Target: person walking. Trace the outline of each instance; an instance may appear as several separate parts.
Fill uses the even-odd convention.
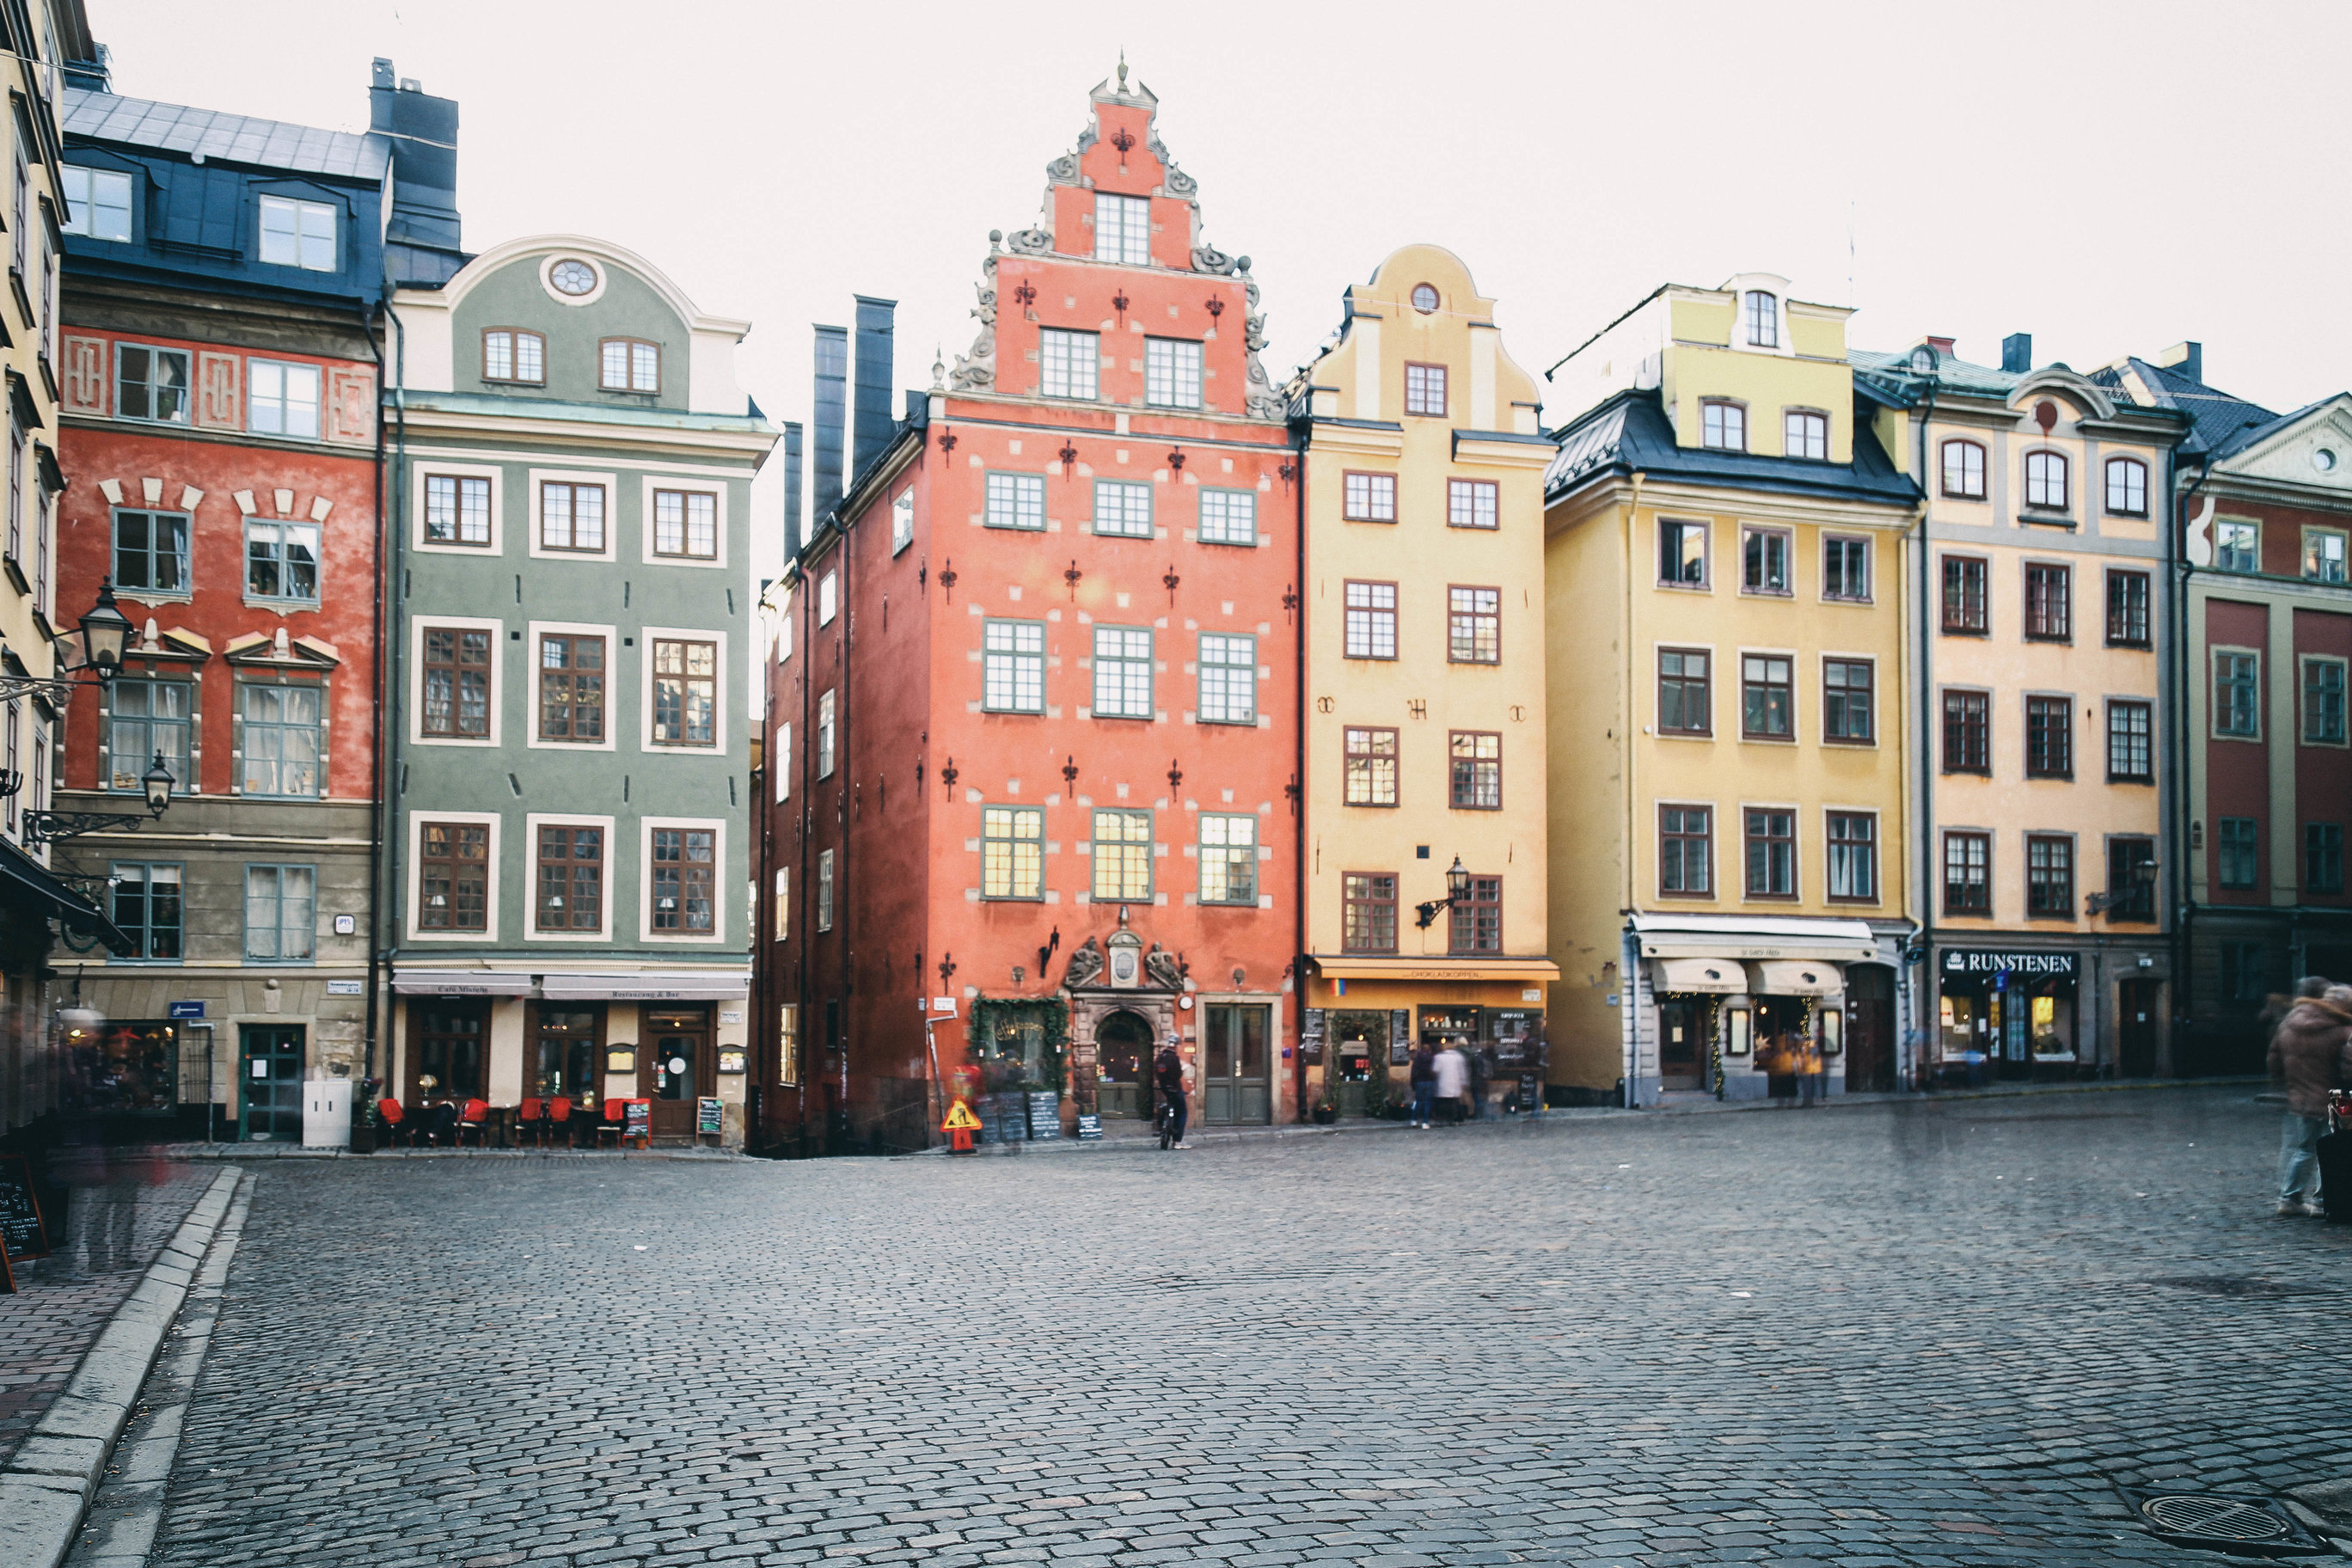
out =
[[[1469,1043],[1466,1052],[1469,1078],[1467,1092],[1471,1121],[1486,1120],[1488,1092],[1493,1075],[1490,1047],[1482,1043]]]
[[[1448,1106],[1449,1121],[1458,1121],[1462,1118],[1463,1098],[1468,1084],[1468,1065],[1458,1038],[1450,1038],[1434,1058],[1435,1097]]]
[[[2273,1082],[2284,1085],[2287,1104],[2282,1135],[2276,1214],[2280,1218],[2321,1217],[2317,1144],[2326,1127],[2328,1090],[2352,1084],[2352,987],[2305,980],[2297,985],[2298,997],[2281,1020],[2269,1046],[2268,1065]],[[2316,984],[2321,994],[2308,994]]]
[[[1424,1041],[1414,1046],[1410,1059],[1410,1086],[1412,1098],[1408,1119],[1412,1127],[1428,1130],[1435,1085],[1435,1054]]]
[[[1800,1027],[1790,1031],[1788,1037],[1787,1055],[1797,1079],[1799,1102],[1802,1107],[1819,1103],[1823,1092],[1822,1060],[1818,1041],[1809,1029]]]

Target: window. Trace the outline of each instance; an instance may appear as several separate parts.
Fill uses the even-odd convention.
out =
[[[1703,522],[1665,521],[1659,522],[1659,582],[1703,587],[1708,583],[1706,552],[1707,525]]]
[[[1787,657],[1751,655],[1742,657],[1743,735],[1748,738],[1791,739],[1793,731],[1792,661]]]
[[[1151,338],[1146,340],[1146,402],[1152,406],[1198,408],[1202,404],[1202,345],[1200,342]]]
[[[597,932],[602,930],[604,903],[604,829],[600,826],[541,825],[537,839],[538,873],[534,926],[539,932]]]
[[[2053,836],[2027,836],[2027,910],[2029,917],[2072,919],[2074,906],[2073,840]]]
[[[260,260],[267,264],[291,266],[310,271],[337,271],[336,247],[337,208],[328,204],[263,195],[260,199]]]
[[[1944,745],[1943,772],[1990,773],[1990,694],[1985,692],[1955,690],[1944,694]]]
[[[1096,902],[1151,902],[1152,897],[1151,813],[1139,810],[1097,809],[1093,814],[1091,898]]]
[[[1661,649],[1659,656],[1659,728],[1662,732],[1701,735],[1711,734],[1711,702],[1708,652],[1694,649]]]
[[[2336,823],[2310,822],[2305,826],[2305,880],[2307,892],[2340,895],[2344,890],[2344,860],[2343,825]]]
[[[2137,459],[2125,457],[2108,458],[2105,466],[2105,510],[2113,515],[2147,516],[2147,466]]]
[[[1096,259],[1132,265],[1150,265],[1150,215],[1149,199],[1098,192],[1096,195],[1094,252]]]
[[[1255,511],[1256,496],[1253,491],[1203,489],[1199,495],[1199,537],[1202,542],[1249,546],[1256,545]]]
[[[1828,418],[1824,414],[1798,410],[1784,411],[1784,455],[1789,458],[1813,460],[1826,460],[1828,456]]]
[[[2108,840],[2107,914],[2110,921],[2149,921],[2154,919],[2156,889],[2156,847],[2152,838],[2119,837]]]
[[[483,824],[425,822],[421,826],[419,929],[426,931],[487,931],[488,850],[488,826]]]
[[[2306,744],[2344,744],[2347,740],[2347,666],[2343,660],[2310,658],[2304,664],[2303,701],[2303,739]]]
[[[1948,832],[1944,837],[1944,912],[1948,916],[1990,916],[1991,910],[1990,878],[1990,839],[1988,834],[1967,832]]]
[[[660,389],[660,347],[649,342],[631,339],[605,339],[600,344],[600,389],[640,393],[658,393]]]
[[[184,425],[189,422],[189,355],[184,351],[118,343],[116,349],[117,376],[115,413],[121,419]]]
[[[834,923],[835,849],[827,848],[819,853],[817,865],[816,926],[820,932],[832,931]]]
[[[189,571],[189,518],[184,514],[119,510],[114,515],[113,574],[116,589],[128,593],[186,594],[192,590]]]
[[[180,865],[114,862],[110,868],[113,885],[112,921],[132,942],[132,952],[122,956],[141,960],[180,960],[183,956],[183,876]]]
[[[2152,705],[2138,701],[2112,701],[2107,706],[2107,772],[2109,782],[2153,783],[2152,749]]]
[[[1498,486],[1493,481],[1451,479],[1448,482],[1449,527],[1496,530],[1498,526]]]
[[[987,526],[1041,531],[1045,529],[1045,484],[1043,476],[1027,474],[991,473],[986,476],[984,521]]]
[[[1942,563],[1943,596],[1942,606],[1942,630],[1948,634],[1985,634],[1989,629],[1988,605],[1988,563],[1981,558],[1945,556]]]
[[[818,587],[818,624],[820,627],[830,625],[835,616],[837,608],[837,581],[835,573],[828,571],[820,581]]]
[[[1343,479],[1344,520],[1391,522],[1396,521],[1396,479],[1393,474],[1357,472],[1345,473]]]
[[[1795,898],[1794,813],[1781,810],[1749,808],[1746,810],[1746,893],[1750,898]]]
[[[1702,402],[1702,445],[1707,448],[1742,452],[1746,450],[1746,409],[1739,404],[1719,401]]]
[[[1451,774],[1449,805],[1455,809],[1499,809],[1501,805],[1501,738],[1498,732],[1453,731],[1450,737]]]
[[[1202,814],[1199,821],[1200,900],[1202,904],[1232,904],[1255,906],[1257,900],[1256,858],[1257,822],[1254,816],[1236,814]]]
[[[2024,635],[2028,640],[2071,641],[2071,569],[2065,565],[2029,563],[2025,568],[2026,605]]]
[[[542,549],[601,553],[604,549],[605,490],[602,485],[542,480],[541,488],[541,544]]]
[[[190,783],[190,748],[193,687],[185,682],[118,678],[104,689],[109,760],[107,789],[119,793],[143,794],[143,775],[159,753],[178,791],[185,792]]]
[[[1202,633],[1199,643],[1199,722],[1253,724],[1256,723],[1255,638],[1251,636]]]
[[[306,865],[247,865],[245,877],[244,952],[247,960],[259,962],[305,962],[314,957],[316,928],[315,868]]]
[[[1873,689],[1874,667],[1870,660],[1824,659],[1824,740],[1832,742],[1869,743],[1874,739]]]
[[[834,775],[835,757],[835,691],[829,689],[820,694],[817,713],[817,777],[821,781]]]
[[[1711,807],[1689,805],[1663,805],[1660,809],[1660,892],[1699,897],[1712,894]]]
[[[601,743],[605,738],[606,674],[606,640],[603,636],[542,634],[540,639],[540,672],[539,737],[544,741]]]
[[[429,627],[425,630],[423,734],[436,737],[479,738],[488,736],[493,632],[488,629]]]
[[[1096,626],[1093,642],[1093,711],[1096,717],[1150,720],[1153,716],[1151,634],[1148,628]]]
[[[2228,942],[2220,944],[2222,999],[2242,1004],[2259,1004],[2263,998],[2267,970],[2265,947],[2263,943]]]
[[[2213,656],[2214,689],[2213,713],[2214,732],[2219,736],[2257,738],[2260,734],[2258,695],[2259,675],[2258,654],[2242,651],[2216,651]]]
[[[2026,503],[2029,508],[2063,510],[2068,507],[2068,460],[2063,454],[2037,450],[2026,456]]]
[[[717,552],[716,493],[656,489],[653,494],[655,531],[654,551],[656,555],[715,561]]]
[[[1752,290],[1746,293],[1744,302],[1747,342],[1750,346],[1774,348],[1779,346],[1776,298],[1769,291]]]
[[[2259,879],[2259,825],[2255,818],[2225,816],[2217,819],[2216,833],[2219,886],[2229,890],[2249,890],[2257,888]]]
[[[243,706],[241,792],[248,795],[315,798],[322,794],[320,775],[322,688],[313,685],[284,686],[245,684],[239,689]]]
[[[2253,522],[2222,520],[2214,526],[2215,564],[2218,570],[2242,573],[2256,573],[2260,571],[2259,525]]]
[[[1853,602],[1868,602],[1872,596],[1870,571],[1870,542],[1864,537],[1825,536],[1823,542],[1822,596],[1827,599]]]
[[[715,931],[715,911],[712,896],[715,868],[715,829],[656,828],[652,832],[652,909],[654,931],[706,935]]]
[[[991,711],[1038,714],[1044,713],[1045,629],[1043,622],[992,621],[983,624],[983,710]]]
[[[5,757],[0,757],[0,763],[10,775],[20,775],[19,752],[22,721],[21,702],[12,700],[5,703]],[[19,808],[30,804],[23,801],[21,786],[18,793],[5,797],[6,830],[12,834],[17,834]]]
[[[1874,814],[1833,812],[1827,815],[1828,858],[1827,866],[1828,896],[1832,900],[1873,901],[1876,899],[1876,818]]]
[[[789,940],[790,890],[791,868],[788,865],[776,868],[774,882],[773,906],[773,940],[780,942]]]
[[[2304,538],[2303,576],[2307,580],[2330,584],[2344,584],[2347,580],[2347,536],[2344,532],[2316,529],[2305,529]]]
[[[1398,804],[1398,731],[1391,729],[1347,727],[1344,731],[1344,797],[1347,805],[1392,807]]]
[[[320,435],[320,370],[314,365],[255,359],[247,362],[248,405],[247,429],[253,433],[278,435],[313,440]]]
[[[1499,590],[1491,588],[1454,586],[1449,588],[1449,662],[1499,663]]]
[[[2028,778],[2072,778],[2071,739],[2071,698],[2030,696],[2026,700],[2027,750],[2025,773]]]
[[[2106,575],[2106,639],[2109,646],[2145,647],[2150,646],[2150,576],[2145,572],[2110,571]]]
[[[1040,333],[1041,386],[1043,396],[1090,400],[1098,398],[1099,333],[1043,329]]]
[[[1453,953],[1498,953],[1503,951],[1501,937],[1501,878],[1472,876],[1464,896],[1454,900],[1449,908],[1449,952]]]
[[[320,530],[316,524],[249,521],[246,525],[247,558],[247,594],[249,597],[281,599],[314,603],[319,599],[318,572]]]
[[[779,1009],[779,1084],[783,1087],[796,1087],[800,1080],[800,1061],[798,1020],[799,1005],[795,1004],[781,1004]]]
[[[58,170],[69,212],[64,232],[95,239],[126,243],[131,240],[132,184],[131,176],[124,173],[87,168],[68,164]]]
[[[1396,951],[1397,926],[1397,876],[1387,873],[1344,873],[1343,878],[1343,950],[1357,952],[1392,952]]]
[[[1423,314],[1433,313],[1440,306],[1440,295],[1433,286],[1424,283],[1414,285],[1410,294],[1410,300],[1414,310]]]
[[[1153,536],[1151,486],[1142,482],[1098,479],[1094,484],[1094,531],[1098,534],[1150,539]]]
[[[1345,583],[1344,649],[1346,658],[1389,659],[1396,658],[1396,588],[1394,584],[1350,581]]]
[[[774,746],[768,765],[772,769],[775,781],[775,800],[781,804],[790,798],[793,775],[793,724],[788,721],[776,725]]]
[[[544,383],[544,338],[538,332],[510,329],[490,329],[483,332],[483,380],[537,384]]]
[[[982,898],[992,900],[1042,900],[1043,894],[1044,815],[1040,807],[985,806],[982,810]]]
[[[1743,592],[1787,595],[1790,591],[1790,538],[1785,531],[1750,528],[1743,533]]]
[[[716,746],[717,645],[713,642],[657,638],[653,641],[653,742],[658,745]]]
[[[427,474],[425,479],[425,537],[429,542],[487,546],[490,539],[490,482],[487,478]]]
[[[1983,500],[1985,496],[1986,451],[1982,446],[1973,441],[1954,439],[1944,442],[1941,448],[1942,494],[1954,499]]]
[[[1447,412],[1447,369],[1442,365],[1408,363],[1405,367],[1405,413],[1413,416],[1444,416]]]
[[[6,557],[20,563],[23,555],[22,541],[26,452],[26,441],[22,426],[12,414],[9,422],[9,440],[6,506],[7,511],[5,535]]]
[[[30,206],[30,176],[20,136],[14,163],[13,207],[8,226],[11,232],[11,264],[14,271],[21,279],[27,272],[27,237],[31,231]]]

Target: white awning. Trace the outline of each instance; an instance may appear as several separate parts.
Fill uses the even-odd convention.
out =
[[[1878,939],[1867,923],[1860,921],[1796,917],[1719,916],[1675,913],[1636,913],[1628,921],[1642,956],[1652,958],[1713,957],[1734,960],[1801,960],[1822,962],[1867,962],[1878,957]]]
[[[395,969],[392,988],[398,994],[460,997],[481,996],[531,996],[539,992],[533,975],[526,973],[403,968]]]
[[[1748,989],[1748,974],[1742,964],[1735,961],[1703,958],[1656,959],[1651,960],[1652,985],[1655,992],[1736,994]]]
[[[1843,991],[1843,967],[1838,963],[1814,961],[1763,961],[1746,963],[1751,992],[1758,994],[1806,996],[1824,996],[1839,994]]]
[[[714,970],[708,973],[543,973],[540,994],[546,1000],[624,1000],[668,1001],[740,1000],[748,996],[750,976],[746,971]]]

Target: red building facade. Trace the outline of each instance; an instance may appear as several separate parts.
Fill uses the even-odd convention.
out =
[[[1076,151],[1054,162],[1040,226],[992,243],[981,284],[979,340],[882,440],[858,431],[856,473],[772,595],[780,618],[765,730],[763,926],[759,942],[761,1131],[772,1143],[827,1130],[835,1143],[920,1144],[947,1092],[987,1093],[999,1131],[1048,1135],[1083,1115],[1150,1115],[1141,1079],[1158,1046],[1178,1040],[1194,1080],[1194,1118],[1235,1122],[1292,1119],[1286,1058],[1296,1038],[1298,456],[1255,353],[1260,328],[1247,265],[1204,243],[1193,182],[1171,161],[1153,130],[1157,100],[1122,75],[1092,93],[1090,120]],[[869,416],[861,333],[860,424]]]

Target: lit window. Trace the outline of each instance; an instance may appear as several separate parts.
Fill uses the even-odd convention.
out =
[[[1093,814],[1091,897],[1095,902],[1150,902],[1152,899],[1152,870],[1151,812],[1146,810],[1097,809]]]
[[[327,204],[264,195],[260,200],[260,259],[265,263],[320,271],[336,271],[336,208]]]
[[[1044,813],[1039,807],[986,806],[982,812],[982,898],[993,900],[1040,900],[1043,896]]]

